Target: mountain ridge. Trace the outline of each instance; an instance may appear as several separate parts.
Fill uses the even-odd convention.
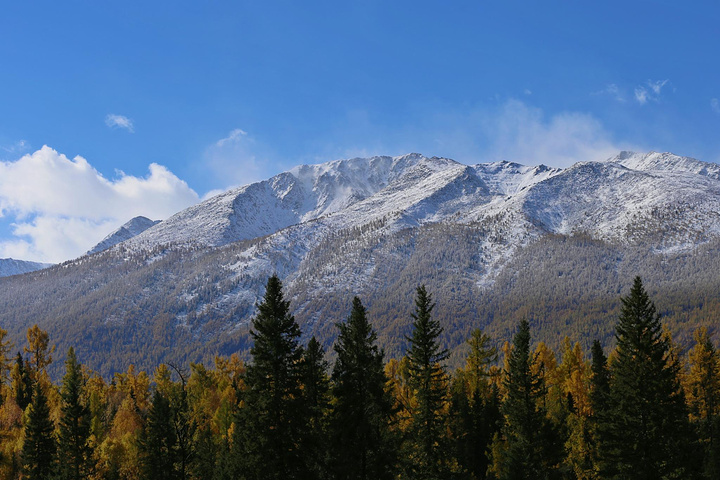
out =
[[[624,152],[603,162],[582,162],[564,169],[497,162],[469,166],[447,159],[418,155],[343,160],[293,169],[263,181],[228,191],[190,208],[107,250],[39,272],[3,282],[0,291],[0,321],[10,324],[16,339],[29,322],[41,322],[66,343],[84,338],[86,353],[103,373],[122,370],[127,352],[142,352],[143,362],[208,360],[216,353],[248,352],[250,320],[268,277],[276,272],[281,277],[305,337],[315,335],[328,347],[351,298],[358,294],[366,304],[388,355],[402,355],[414,288],[421,282],[437,295],[437,314],[447,331],[442,341],[453,351],[461,351],[465,336],[475,326],[500,335],[512,320],[524,315],[537,324],[538,338],[553,345],[563,333],[574,332],[587,342],[592,335],[612,343],[608,321],[627,278],[641,273],[664,296],[677,303],[667,307],[680,339],[688,335],[687,327],[701,322],[697,313],[714,307],[716,299],[681,301],[720,286],[720,281],[706,272],[720,248],[720,179],[715,179],[713,165],[669,154],[635,154]],[[581,295],[586,306],[579,307],[572,295]],[[103,349],[110,351],[110,360],[101,357]],[[144,351],[156,343],[157,353]]]

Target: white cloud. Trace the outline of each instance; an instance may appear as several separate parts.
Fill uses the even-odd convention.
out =
[[[592,95],[607,95],[611,97],[618,102],[622,103],[626,102],[624,94],[621,91],[617,84],[613,83],[607,85],[604,89],[592,93]]]
[[[648,80],[644,85],[640,85],[635,88],[635,99],[639,104],[643,105],[650,101],[658,101],[660,97],[662,89],[668,82],[670,80],[666,79],[665,80],[657,81]]]
[[[21,153],[27,151],[30,147],[29,143],[24,140],[20,140],[8,145],[0,146],[0,150],[4,151],[5,153],[10,155],[15,154]]]
[[[247,137],[247,132],[243,131],[244,130],[238,128],[231,131],[228,136],[217,141],[215,145],[221,148],[227,144],[239,141],[243,137]]]
[[[712,98],[710,102],[710,105],[713,111],[716,113],[720,114],[720,101],[716,98]]]
[[[133,134],[134,131],[134,126],[132,120],[127,117],[122,115],[112,114],[108,114],[105,119],[105,122],[108,127],[115,128],[121,128],[126,130]]]
[[[163,219],[198,201],[198,195],[165,167],[154,163],[149,166],[149,174],[142,178],[121,173],[117,179],[107,180],[83,158],[78,156],[71,160],[49,147],[44,147],[13,162],[0,162],[0,215],[12,219],[14,239],[0,239],[0,257],[9,256],[22,259],[57,262],[78,256],[90,248],[111,231],[135,216],[142,215],[154,219]]]
[[[238,186],[265,179],[276,173],[277,166],[269,159],[270,155],[266,153],[266,149],[244,130],[236,128],[227,135],[210,145],[204,152],[202,167],[205,175],[209,174],[213,177],[214,183],[220,182],[223,187]]]
[[[562,112],[547,118],[541,109],[531,107],[517,100],[510,100],[497,112],[483,117],[481,123],[482,134],[489,142],[485,154],[492,159],[503,159],[531,165],[542,163],[550,166],[565,167],[580,161],[605,160],[621,150],[633,148],[626,145],[619,145],[611,139],[611,135],[596,118],[588,114],[576,112]]]

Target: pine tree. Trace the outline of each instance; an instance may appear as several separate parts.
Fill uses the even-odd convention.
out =
[[[82,397],[84,382],[81,366],[78,362],[73,347],[68,350],[66,365],[66,373],[63,379],[61,393],[62,402],[58,441],[58,458],[59,474],[61,479],[76,480],[87,478],[91,469],[91,461],[92,451],[89,444],[90,434],[90,412]]]
[[[550,427],[544,411],[541,407],[544,387],[538,375],[532,373],[530,351],[530,331],[528,321],[522,320],[513,341],[513,346],[508,361],[508,367],[504,384],[507,394],[502,406],[505,422],[501,435],[498,440],[502,444],[493,448],[499,457],[494,459],[494,471],[500,479],[545,479],[558,477],[558,461],[552,445],[547,445],[547,432]]]
[[[449,465],[447,453],[447,421],[446,404],[448,393],[446,372],[442,363],[447,359],[448,351],[439,346],[438,340],[443,330],[438,321],[432,318],[432,311],[435,305],[425,287],[421,285],[416,289],[415,312],[411,315],[414,320],[412,334],[408,339],[411,344],[407,354],[409,369],[409,383],[415,394],[417,405],[411,413],[410,439],[406,446],[407,456],[406,474],[409,478],[420,479],[440,478],[449,475]]]
[[[308,422],[307,431],[303,434],[302,449],[302,454],[306,461],[308,469],[312,476],[319,478],[326,470],[328,446],[326,441],[327,429],[327,415],[330,404],[328,369],[328,364],[324,357],[324,352],[320,343],[312,336],[305,350],[302,361],[302,367],[303,399]]]
[[[640,278],[636,277],[629,295],[621,299],[622,306],[616,331],[617,353],[610,366],[609,414],[600,430],[606,432],[604,443],[609,447],[604,449],[602,463],[606,468],[605,475],[636,479],[691,478],[688,462],[693,444],[690,432],[684,396],[679,383],[679,362],[674,358],[668,339],[663,336],[660,316],[644,289]]]
[[[29,371],[23,359],[22,354],[18,351],[11,374],[12,380],[12,387],[16,403],[24,411],[31,402],[33,388],[32,379]]]
[[[590,460],[593,465],[593,469],[596,475],[609,470],[608,466],[603,463],[603,459],[609,456],[605,453],[610,449],[611,442],[607,440],[610,433],[606,429],[609,419],[610,376],[606,357],[599,341],[594,340],[591,351],[591,376],[590,401],[592,413],[589,419],[591,443],[590,448]]]
[[[501,424],[499,393],[497,387],[490,383],[489,365],[497,361],[497,348],[490,345],[490,338],[479,329],[475,329],[467,342],[470,348],[465,367],[455,375],[451,389],[451,405],[450,410],[453,450],[460,466],[470,479],[484,479],[489,465],[488,452],[491,443]]]
[[[304,412],[301,385],[301,360],[304,350],[299,346],[300,329],[294,318],[289,312],[289,301],[284,301],[281,282],[275,274],[268,281],[263,301],[258,306],[258,312],[252,323],[251,337],[255,340],[251,350],[252,362],[247,368],[245,379],[247,390],[244,394],[245,408],[240,409],[236,427],[237,437],[233,443],[237,453],[236,474],[249,479],[287,479],[302,478],[306,475],[305,464],[300,448],[302,433],[307,429],[307,421]]]
[[[43,480],[52,478],[55,472],[56,454],[56,443],[53,423],[51,419],[46,395],[39,383],[35,382],[33,390],[32,400],[28,410],[27,419],[25,426],[25,439],[22,451],[22,461],[25,477],[29,480]]]
[[[142,434],[140,444],[142,478],[149,480],[175,480],[181,478],[176,469],[177,449],[177,439],[172,417],[173,417],[169,399],[157,388],[153,394],[152,401],[147,414],[146,424]]]
[[[387,380],[384,372],[383,359],[384,355],[375,343],[377,338],[366,317],[366,311],[359,299],[354,297],[350,318],[344,323],[337,324],[340,331],[334,347],[337,357],[331,380],[334,402],[330,420],[329,437],[331,445],[331,477],[342,480],[381,480],[394,478],[393,468],[396,458],[395,439],[389,428],[393,417],[392,400],[384,388]]]

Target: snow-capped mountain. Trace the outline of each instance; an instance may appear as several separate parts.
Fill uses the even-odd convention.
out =
[[[498,162],[468,166],[449,159],[411,154],[395,157],[356,158],[297,167],[268,179],[222,193],[143,230],[128,228],[128,239],[97,253],[5,284],[0,291],[0,321],[21,326],[49,318],[69,343],[68,326],[79,321],[99,344],[115,337],[125,339],[112,345],[116,349],[142,350],[149,328],[167,332],[162,354],[187,359],[248,348],[247,329],[268,276],[279,273],[305,334],[314,334],[329,345],[335,333],[334,326],[355,294],[366,300],[387,352],[402,352],[414,287],[423,282],[438,296],[437,314],[445,323],[450,348],[461,345],[469,328],[475,324],[499,335],[516,316],[553,315],[538,325],[540,338],[553,343],[568,327],[569,318],[577,318],[577,298],[584,298],[590,306],[617,296],[636,273],[673,294],[719,289],[720,249],[720,166],[670,154],[622,152],[604,162],[581,162],[565,169]],[[608,335],[611,307],[597,307],[598,325],[592,326],[593,335]]]
[[[52,265],[52,264],[18,260],[10,258],[3,259],[0,259],[0,277],[12,276],[35,271],[46,268]]]
[[[151,220],[143,216],[138,216],[133,218],[117,229],[109,234],[100,242],[87,252],[87,254],[93,254],[107,249],[117,244],[130,239],[140,234],[149,228],[161,222],[158,220]]]

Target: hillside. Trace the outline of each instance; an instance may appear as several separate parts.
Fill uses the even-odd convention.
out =
[[[504,162],[467,166],[448,159],[412,155],[343,160],[297,168],[267,180],[226,192],[181,212],[104,251],[37,272],[0,281],[0,323],[18,343],[29,324],[40,323],[62,350],[73,344],[83,362],[105,374],[126,368],[130,356],[147,369],[162,361],[197,361],[248,349],[248,325],[269,274],[279,273],[306,338],[314,334],[328,347],[337,335],[334,323],[345,318],[354,294],[362,298],[388,355],[399,356],[404,350],[415,286],[425,282],[437,302],[435,313],[444,325],[446,347],[460,350],[471,328],[480,326],[497,338],[506,338],[518,319],[529,318],[538,339],[556,346],[567,333],[587,344],[597,337],[610,344],[618,298],[636,274],[641,275],[680,342],[699,324],[710,324],[720,311],[717,298],[720,244],[720,173],[719,166],[669,154],[623,152],[604,162],[582,162],[566,169],[525,166]]]

